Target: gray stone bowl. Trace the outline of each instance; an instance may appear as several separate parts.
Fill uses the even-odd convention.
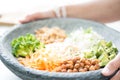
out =
[[[26,80],[109,80],[109,78],[113,76],[113,75],[106,77],[101,74],[101,69],[93,71],[84,72],[68,73],[50,72],[39,70],[37,70],[30,68],[25,67],[19,63],[15,57],[13,56],[11,52],[11,48],[10,44],[13,39],[19,37],[21,35],[25,35],[27,33],[34,33],[35,30],[40,28],[44,26],[52,27],[53,26],[57,26],[61,27],[61,28],[66,30],[67,32],[68,33],[81,27],[86,28],[91,27],[105,38],[106,40],[111,41],[115,44],[118,49],[120,50],[120,33],[100,23],[99,23],[92,21],[81,19],[74,19],[68,18],[66,19],[52,19],[40,20],[24,24],[21,24],[16,26],[11,30],[6,33],[1,39],[0,48],[0,57],[2,61],[6,66],[9,69],[16,75],[20,77],[21,79]]]

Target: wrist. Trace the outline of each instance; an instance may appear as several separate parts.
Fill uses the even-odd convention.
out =
[[[67,11],[66,7],[59,7],[57,8],[43,13],[44,18],[63,18],[67,17]]]
[[[51,10],[49,11],[43,12],[44,19],[45,18],[55,18],[56,16],[53,10]]]
[[[53,10],[54,13],[57,18],[66,18],[67,17],[67,13],[66,8],[64,5],[63,7],[59,7],[54,9]]]

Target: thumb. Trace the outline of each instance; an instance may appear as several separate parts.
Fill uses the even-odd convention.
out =
[[[102,74],[105,76],[109,76],[115,72],[120,66],[120,54],[118,54],[115,58],[108,63],[102,71]]]

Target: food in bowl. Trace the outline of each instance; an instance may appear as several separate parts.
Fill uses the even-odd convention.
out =
[[[42,27],[44,28],[41,28],[35,31],[35,34],[37,35],[35,35],[37,39],[44,43],[45,44],[47,44],[55,42],[63,42],[64,40],[67,36],[64,30],[61,29],[57,27],[50,28],[46,27]]]
[[[58,27],[47,28],[46,26],[35,31],[35,35],[33,34],[26,34],[26,36],[21,36],[15,39],[11,42],[13,55],[17,58],[20,63],[27,67],[33,68],[39,70],[44,70],[52,72],[84,72],[93,70],[97,70],[104,66],[111,60],[115,57],[118,51],[117,49],[111,41],[110,42],[106,41],[103,37],[96,32],[91,29],[92,28],[83,29],[81,28],[77,30],[75,30],[69,33],[67,33],[62,29]]]

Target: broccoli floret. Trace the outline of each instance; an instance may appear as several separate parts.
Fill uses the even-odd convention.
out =
[[[19,56],[24,57],[31,54],[36,50],[34,49],[44,48],[45,47],[43,43],[42,43],[38,40],[36,38],[33,34],[26,34],[25,36],[21,36],[15,39],[11,42],[12,50],[13,55],[16,57],[21,57]]]

